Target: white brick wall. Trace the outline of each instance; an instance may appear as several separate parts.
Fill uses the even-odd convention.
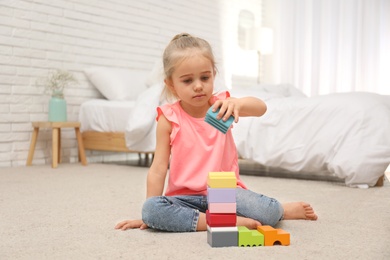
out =
[[[79,81],[79,85],[66,88],[65,95],[68,106],[68,121],[78,120],[79,106],[83,101],[101,96],[87,80],[82,72],[84,68],[92,66],[107,66],[140,69],[150,71],[166,45],[175,34],[184,31],[207,39],[213,46],[218,59],[222,58],[221,10],[225,9],[233,2],[248,2],[234,0],[202,0],[196,1],[170,0],[127,1],[113,0],[0,0],[0,167],[25,165],[32,131],[31,121],[47,121],[47,109],[49,97],[44,95],[42,87],[35,86],[36,79],[45,75],[50,69],[59,68],[73,72]],[[51,163],[51,131],[43,130],[39,134],[33,164]],[[63,129],[63,161],[77,162],[76,142],[73,129]],[[112,156],[124,159],[124,155],[91,152],[87,153],[89,161],[103,161]],[[237,27],[225,29],[235,32]]]

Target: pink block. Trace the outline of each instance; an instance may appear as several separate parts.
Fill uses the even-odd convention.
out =
[[[210,213],[226,213],[235,214],[236,212],[236,203],[208,203],[208,209]]]

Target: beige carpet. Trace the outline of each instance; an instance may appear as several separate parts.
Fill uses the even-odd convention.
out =
[[[206,232],[188,233],[168,233],[149,230],[142,231],[138,230],[122,231],[114,230],[115,223],[123,219],[140,217],[140,211],[145,194],[145,181],[147,168],[103,164],[91,164],[85,167],[78,164],[62,164],[56,169],[51,169],[49,165],[0,169],[0,259],[168,259],[338,259],[390,259],[390,186],[388,182],[382,188],[358,189],[348,188],[339,183],[247,176],[241,177],[251,189],[277,198],[283,202],[301,200],[311,202],[319,216],[319,221],[282,221],[279,226],[291,233],[291,246],[285,246],[243,248],[239,247],[219,248],[212,248],[206,243]]]

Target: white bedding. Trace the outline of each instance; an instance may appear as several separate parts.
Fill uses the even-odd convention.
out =
[[[128,118],[135,106],[136,101],[117,101],[102,99],[95,99],[84,102],[80,107],[79,118],[81,124],[80,128],[81,132],[87,131],[108,132],[124,132],[126,126],[128,122]]]
[[[242,157],[253,160],[263,165],[285,169],[294,172],[310,172],[327,171],[345,180],[346,185],[354,187],[374,186],[379,177],[383,175],[386,168],[390,162],[390,97],[367,93],[343,93],[319,96],[307,98],[301,95],[295,96],[283,96],[278,94],[254,91],[250,93],[266,100],[268,109],[265,115],[259,118],[241,118],[238,124],[233,128],[233,132],[239,153]],[[248,92],[233,91],[232,96],[238,96],[248,94]]]
[[[346,185],[351,187],[374,186],[379,177],[383,175],[386,168],[390,162],[390,97],[367,93],[341,93],[308,98],[298,90],[288,85],[256,86],[256,88],[231,91],[232,96],[236,97],[249,95],[256,96],[264,100],[267,104],[268,109],[265,115],[261,117],[240,118],[239,122],[233,127],[233,133],[240,156],[257,162],[265,166],[280,168],[294,172],[311,172],[326,171],[345,180]],[[82,131],[90,130],[101,131],[125,131],[127,147],[131,150],[144,151],[150,151],[155,149],[156,108],[160,103],[161,85],[157,84],[149,88],[140,95],[135,103],[106,101],[110,103],[110,112],[91,108],[87,111],[90,105],[100,103],[83,104],[80,113],[81,126]],[[124,105],[123,110],[119,111],[119,105]]]
[[[121,101],[102,99],[97,99],[86,101],[80,106],[79,119],[81,126],[80,128],[81,132],[89,131],[106,132],[125,132],[126,145],[128,149],[143,152],[147,152],[154,151],[156,142],[155,137],[155,126],[156,108],[160,103],[160,94],[162,90],[162,85],[158,84],[148,88],[139,95],[136,101]]]

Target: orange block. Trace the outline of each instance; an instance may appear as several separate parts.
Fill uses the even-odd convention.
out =
[[[280,244],[281,245],[286,246],[290,245],[290,234],[287,232],[281,229],[276,229],[270,226],[257,226],[257,230],[264,235],[264,245],[267,246],[271,246]]]

